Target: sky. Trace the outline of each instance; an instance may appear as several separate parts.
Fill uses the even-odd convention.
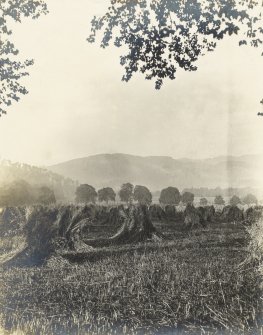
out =
[[[215,52],[210,53],[198,61],[198,72],[179,71],[175,81],[166,80],[160,92],[154,89],[154,82],[144,80],[143,76],[139,74],[133,77],[128,84],[121,81],[123,70],[119,62],[120,49],[113,48],[101,49],[97,44],[89,44],[86,40],[89,34],[91,17],[96,14],[103,14],[109,2],[105,0],[47,0],[49,14],[36,20],[27,20],[20,24],[14,24],[12,39],[19,51],[21,60],[32,57],[36,63],[29,69],[30,75],[23,81],[29,92],[19,103],[14,103],[0,120],[0,158],[37,165],[46,166],[72,159],[102,153],[125,153],[145,156],[152,155],[171,156],[175,158],[203,158],[227,155],[263,154],[263,118],[256,115],[263,110],[259,102],[263,97],[263,63],[262,50],[245,47],[238,47],[238,39],[230,38],[220,42]]]

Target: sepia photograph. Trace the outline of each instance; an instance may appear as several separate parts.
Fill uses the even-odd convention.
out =
[[[0,0],[0,335],[263,335],[263,0]]]

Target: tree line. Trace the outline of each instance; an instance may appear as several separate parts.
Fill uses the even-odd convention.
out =
[[[79,183],[63,176],[43,168],[38,167],[27,164],[21,163],[16,163],[6,160],[0,161],[0,192],[3,188],[7,189],[11,186],[13,188],[17,182],[24,182],[28,184],[26,187],[28,188],[28,185],[43,185],[54,191],[56,199],[59,201],[65,201],[73,198],[75,193],[76,188]]]
[[[250,187],[245,187],[237,188],[231,187],[225,188],[217,187],[213,188],[203,187],[192,187],[190,188],[186,188],[182,191],[185,192],[189,192],[193,193],[196,197],[215,197],[219,195],[229,198],[230,197],[237,196],[243,199],[246,195],[251,194],[257,193],[258,191],[257,189]]]
[[[15,206],[20,206],[37,204],[48,205],[56,203],[56,200],[54,192],[52,189],[44,185],[40,186],[32,186],[27,182],[23,180],[17,180],[9,184],[1,187],[0,188],[0,207]]]
[[[43,185],[30,185],[26,180],[17,180],[0,188],[0,207],[30,205],[37,204],[48,205],[56,203],[56,198],[53,188]],[[75,202],[80,204],[93,203],[104,203],[108,204],[116,201],[117,193],[110,187],[106,187],[102,188],[97,191],[92,185],[86,184],[81,184],[76,188],[75,195]],[[153,200],[152,194],[146,186],[140,185],[135,186],[128,182],[123,184],[118,192],[119,201],[129,204],[136,202],[140,204],[150,205]],[[195,199],[195,194],[188,191],[181,192],[175,187],[170,186],[161,190],[159,198],[159,203],[162,205],[181,205],[193,204]],[[229,202],[230,205],[235,206],[239,204],[244,204],[248,205],[257,204],[257,198],[252,194],[248,194],[242,199],[236,195],[232,196]],[[217,195],[214,199],[213,203],[216,205],[225,205],[226,203],[222,195]],[[199,206],[206,206],[210,203],[206,197],[202,197],[199,201]]]
[[[82,184],[77,187],[75,195],[75,201],[78,203],[88,203],[105,202],[107,203],[116,201],[116,194],[112,187],[106,187],[98,190],[98,193],[93,186],[86,184]],[[146,186],[138,185],[135,186],[130,183],[123,183],[118,193],[120,201],[128,204],[134,201],[143,204],[150,205],[152,202],[152,194]],[[194,194],[188,191],[185,191],[181,194],[178,188],[170,186],[170,187],[165,188],[160,192],[159,203],[163,205],[179,205],[180,203],[184,205],[193,204],[195,198]],[[235,206],[239,204],[244,204],[249,205],[258,203],[257,198],[252,194],[248,194],[241,200],[237,195],[233,195],[229,201],[230,205]],[[214,201],[214,205],[225,205],[225,199],[220,195],[216,195]],[[199,202],[200,206],[205,206],[209,203],[206,197],[202,197]]]
[[[232,196],[229,202],[230,205],[232,206],[243,205],[241,204],[248,205],[257,204],[258,202],[258,201],[255,195],[251,194],[247,194],[246,196],[241,199],[241,198],[235,195]],[[214,204],[219,205],[225,205],[225,201],[223,197],[221,195],[217,195],[214,200]],[[200,203],[202,199],[204,199],[203,197],[200,201]]]
[[[116,200],[116,194],[114,190],[110,187],[106,187],[98,190],[98,193],[93,186],[86,184],[82,184],[77,187],[75,201],[78,203],[85,203],[89,202],[94,203],[98,200],[100,202],[104,202],[108,203],[108,202]],[[152,201],[152,195],[148,188],[144,186],[140,185],[136,185],[135,187],[130,183],[123,183],[120,190],[118,193],[119,197],[122,202],[131,203],[134,201],[137,201],[142,204],[150,204]]]

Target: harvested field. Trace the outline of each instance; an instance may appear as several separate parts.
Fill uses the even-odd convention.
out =
[[[174,222],[156,222],[154,226],[166,236],[165,241],[155,242],[151,241],[142,243],[98,248],[84,253],[69,251],[51,257],[44,266],[38,267],[11,268],[0,271],[1,294],[0,299],[1,322],[4,329],[10,332],[18,329],[26,334],[50,334],[54,335],[75,334],[249,334],[262,334],[262,304],[260,287],[261,278],[254,260],[247,261],[251,255],[248,247],[249,237],[243,224],[214,224],[189,231]],[[93,235],[103,235],[97,224]],[[108,230],[104,236],[109,234]]]

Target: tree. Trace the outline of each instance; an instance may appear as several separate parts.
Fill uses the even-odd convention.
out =
[[[236,205],[241,204],[241,201],[239,197],[235,195],[233,195],[230,200],[230,205],[233,206],[238,206]]]
[[[160,203],[165,205],[167,204],[174,205],[178,205],[181,199],[180,193],[178,189],[175,187],[170,187],[163,189],[161,192],[159,201]]]
[[[108,203],[110,201],[115,201],[116,195],[116,194],[112,188],[110,187],[105,187],[107,188],[103,188],[99,190],[98,191],[98,199],[100,202],[104,201]]]
[[[8,206],[19,206],[28,205],[32,204],[34,200],[33,191],[31,185],[23,180],[18,180],[0,189],[0,205],[1,207]]]
[[[13,0],[0,0],[0,34],[1,38],[0,43],[0,98],[0,116],[6,113],[6,108],[12,104],[12,101],[19,101],[21,95],[27,94],[28,92],[24,86],[20,83],[20,79],[29,74],[25,69],[29,66],[33,65],[33,60],[27,60],[23,62],[17,60],[18,51],[10,40],[10,36],[12,32],[8,26],[11,20],[18,22],[21,22],[23,18],[28,17],[35,19],[37,18],[42,14],[48,13],[46,4],[41,0],[25,0],[21,1]]]
[[[55,203],[56,201],[55,195],[53,189],[52,191],[49,187],[43,186],[41,187],[40,187],[38,191],[38,195],[36,201],[38,203],[45,205],[49,205]]]
[[[221,195],[217,195],[214,200],[214,204],[219,205],[224,205],[225,203],[225,202],[222,196]]]
[[[260,0],[233,0],[229,1],[223,0],[189,0],[185,1],[165,0],[143,0],[135,1],[131,0],[123,1],[111,0],[111,4],[105,14],[100,17],[94,17],[91,23],[91,33],[87,40],[91,43],[96,42],[97,32],[102,32],[101,47],[106,48],[111,42],[117,47],[121,47],[128,52],[120,57],[121,64],[125,69],[125,73],[122,78],[123,81],[129,81],[135,72],[141,72],[147,80],[155,80],[155,89],[160,89],[164,78],[175,79],[178,68],[182,68],[186,71],[197,71],[196,61],[208,52],[216,50],[217,42],[228,36],[239,35],[239,45],[250,45],[257,48],[262,42],[262,34],[263,8]]]
[[[77,182],[42,168],[37,167],[26,164],[18,163],[12,163],[9,161],[4,160],[0,162],[0,185],[5,183],[6,180],[14,181],[15,180],[23,180],[31,185],[43,185],[53,189],[57,200],[62,201],[68,200],[72,200],[75,194],[76,188],[79,184]],[[34,197],[38,196],[34,193]]]
[[[94,203],[96,202],[97,194],[97,193],[94,187],[90,185],[86,184],[82,184],[77,187],[75,195],[76,195],[76,199],[75,197],[77,203],[90,203],[88,202]]]
[[[46,186],[39,187],[30,185],[29,183],[22,179],[20,180],[16,180],[10,184],[7,185],[0,188],[0,207],[9,206],[20,206],[38,204],[49,205],[56,202],[55,194],[53,190]]]
[[[200,201],[200,206],[207,206],[208,204],[208,200],[205,198],[201,198]]]
[[[252,194],[247,194],[243,199],[243,203],[247,205],[257,204],[258,202],[256,196],[255,196]]]
[[[127,203],[132,201],[133,196],[133,192],[134,186],[130,183],[124,183],[121,187],[120,192],[119,190],[119,194],[121,201],[122,201]]]
[[[134,191],[134,200],[141,204],[143,204],[150,205],[152,201],[152,195],[148,188],[144,186],[138,185],[136,185]]]
[[[181,201],[184,202],[182,203],[186,205],[187,204],[192,204],[194,200],[194,194],[190,192],[185,192],[182,194]]]

